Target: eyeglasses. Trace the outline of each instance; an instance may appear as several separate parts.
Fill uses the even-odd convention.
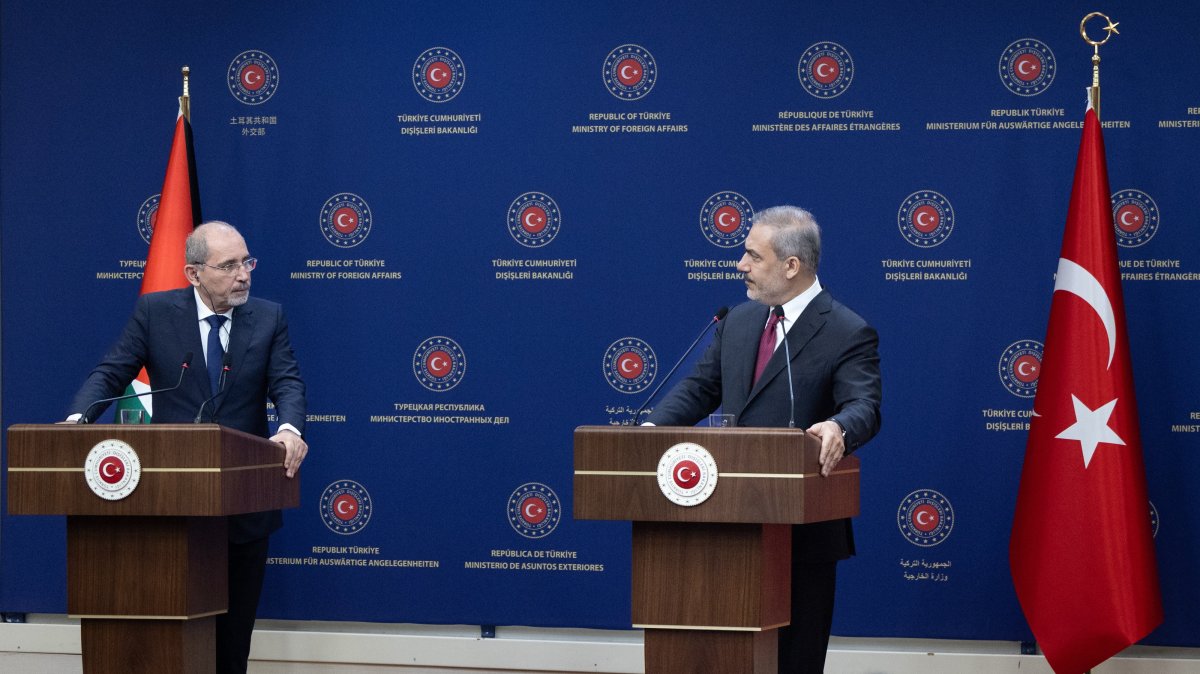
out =
[[[253,271],[257,265],[257,259],[252,257],[239,262],[231,262],[224,265],[218,266],[209,265],[205,263],[192,263],[207,267],[220,271],[225,274],[235,274],[240,268],[244,268],[248,272]]]

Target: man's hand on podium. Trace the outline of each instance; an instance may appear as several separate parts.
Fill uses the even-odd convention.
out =
[[[821,467],[821,473],[822,477],[828,477],[845,454],[845,446],[842,428],[836,421],[828,420],[811,425],[806,431],[821,440],[821,448],[819,460]]]
[[[283,429],[269,439],[283,445],[286,452],[284,462],[285,471],[288,478],[293,478],[298,470],[308,451],[308,445],[299,435],[291,430]]]

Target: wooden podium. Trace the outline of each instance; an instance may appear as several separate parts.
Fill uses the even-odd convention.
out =
[[[796,429],[584,426],[575,430],[574,518],[633,521],[632,582],[632,627],[644,629],[646,674],[708,672],[760,674],[777,672],[777,628],[789,624],[791,587],[791,525],[857,516],[859,509],[859,459],[845,456],[829,478],[819,477],[819,441]],[[717,468],[717,486],[707,500],[695,506],[680,506],[667,499],[659,488],[658,465],[665,451],[681,443],[694,443],[709,451]]]
[[[67,515],[67,552],[68,614],[80,619],[84,669],[85,673],[194,672],[215,672],[215,616],[227,610],[227,515],[299,506],[299,479],[286,479],[282,466],[283,448],[262,438],[213,424],[154,424],[150,425],[14,425],[8,429],[8,506],[10,515]],[[110,501],[93,493],[84,479],[85,461],[93,447],[108,440],[122,441],[134,449],[141,466],[140,482],[128,496]]]

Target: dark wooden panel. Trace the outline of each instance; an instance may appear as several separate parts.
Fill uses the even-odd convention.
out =
[[[262,438],[210,424],[190,425],[16,425],[9,428],[9,514],[51,514],[132,516],[155,515],[210,516],[299,506],[299,479],[286,479],[282,468],[283,448]],[[81,472],[89,450],[104,439],[120,439],[134,448],[143,469],[138,487],[126,498],[110,502],[91,493]]]
[[[211,424],[190,425],[176,424],[125,425],[117,424],[71,425],[61,424],[16,424],[8,428],[9,467],[51,467],[80,468],[87,454],[93,446],[106,439],[118,439],[135,447],[144,466],[149,462],[155,465],[167,465],[186,468],[214,467],[220,465],[219,451],[221,438],[219,427]]]
[[[81,620],[81,645],[85,655],[84,674],[127,674],[143,672],[193,674],[212,674],[215,670],[215,619],[211,617],[197,620],[181,621],[106,620]]]
[[[690,524],[635,522],[633,528],[632,585],[632,622],[636,625],[688,625],[706,627],[770,627],[788,623],[790,592],[790,525]]]
[[[808,523],[858,515],[860,462],[857,457],[846,457],[840,462],[834,474],[827,478],[819,476],[819,442],[805,432],[792,429],[708,429],[673,427],[620,428],[606,427],[579,427],[575,433],[574,516],[579,519],[606,519],[643,521]],[[691,441],[709,450],[717,464],[718,478],[716,490],[706,502],[695,506],[675,506],[660,493],[655,474],[662,454],[673,445]],[[588,474],[595,471],[624,474]]]
[[[777,632],[773,630],[764,632],[723,632],[680,630],[647,630],[645,636],[645,674],[776,674],[778,670],[777,649]]]
[[[68,519],[68,612],[73,615],[110,616],[192,616],[225,610],[227,599],[227,518],[134,517],[114,518],[71,515]]]

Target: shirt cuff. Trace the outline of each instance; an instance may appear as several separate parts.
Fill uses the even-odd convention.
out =
[[[288,430],[294,433],[298,436],[303,437],[302,433],[295,427],[289,423],[282,423],[277,427],[277,432],[279,431]]]

